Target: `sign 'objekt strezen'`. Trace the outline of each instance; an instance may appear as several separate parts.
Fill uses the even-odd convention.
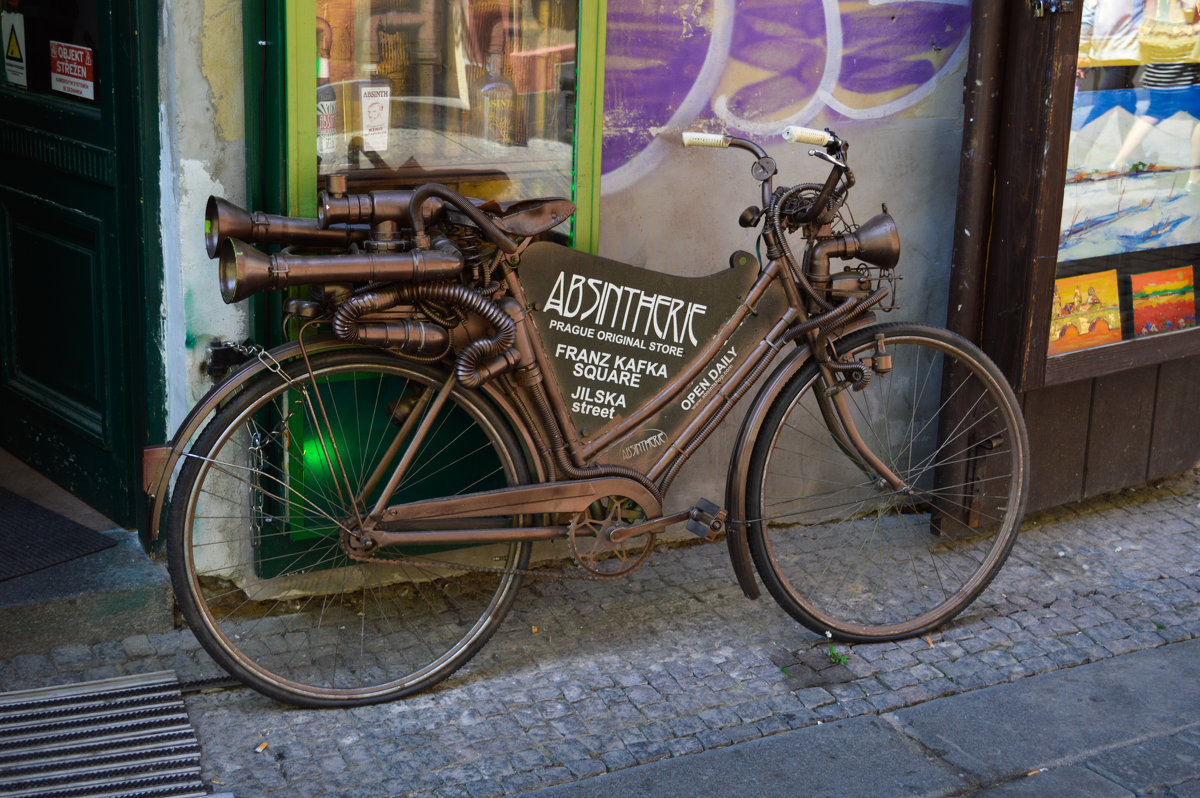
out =
[[[95,84],[93,58],[93,51],[89,48],[71,44],[50,41],[50,50],[51,88],[55,91],[81,98],[91,100],[95,98],[94,91]]]

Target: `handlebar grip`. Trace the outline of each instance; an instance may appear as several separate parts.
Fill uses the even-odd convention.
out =
[[[682,133],[682,140],[685,147],[695,146],[724,148],[728,148],[730,144],[730,138],[723,134],[717,134],[687,131]]]
[[[787,142],[807,144],[825,147],[835,139],[829,132],[798,126],[789,126],[782,131],[782,136]]]

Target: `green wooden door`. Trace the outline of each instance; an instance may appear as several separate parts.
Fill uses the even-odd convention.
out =
[[[156,280],[145,281],[147,254],[158,249],[142,240],[156,200],[142,189],[148,171],[142,132],[148,128],[140,78],[153,58],[153,34],[147,44],[130,6],[93,0],[8,0],[3,4],[4,69],[0,88],[0,332],[0,444],[120,523],[134,524],[139,446],[145,427],[143,371],[146,354],[143,302],[158,306]]]

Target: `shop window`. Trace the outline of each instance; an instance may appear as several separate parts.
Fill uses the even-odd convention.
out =
[[[1195,4],[1173,0],[1088,0],[1084,3],[1073,106],[1047,353],[1051,358],[1119,342],[1181,332],[1196,326],[1197,295],[1193,284],[1200,269],[1200,58],[1200,20]]]
[[[572,0],[317,0],[315,29],[318,61],[316,147],[318,181],[334,173],[347,174],[354,187],[413,185],[433,179],[454,186],[464,193],[491,199],[572,195],[578,5]]]

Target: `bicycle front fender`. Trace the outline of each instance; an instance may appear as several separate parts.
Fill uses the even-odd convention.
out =
[[[748,544],[746,519],[747,511],[746,485],[753,448],[768,411],[785,385],[811,359],[811,351],[806,343],[795,348],[771,373],[762,385],[745,415],[738,433],[727,475],[726,498],[725,504],[728,513],[726,540],[732,567],[739,585],[748,599],[757,599],[761,594],[756,578]]]

